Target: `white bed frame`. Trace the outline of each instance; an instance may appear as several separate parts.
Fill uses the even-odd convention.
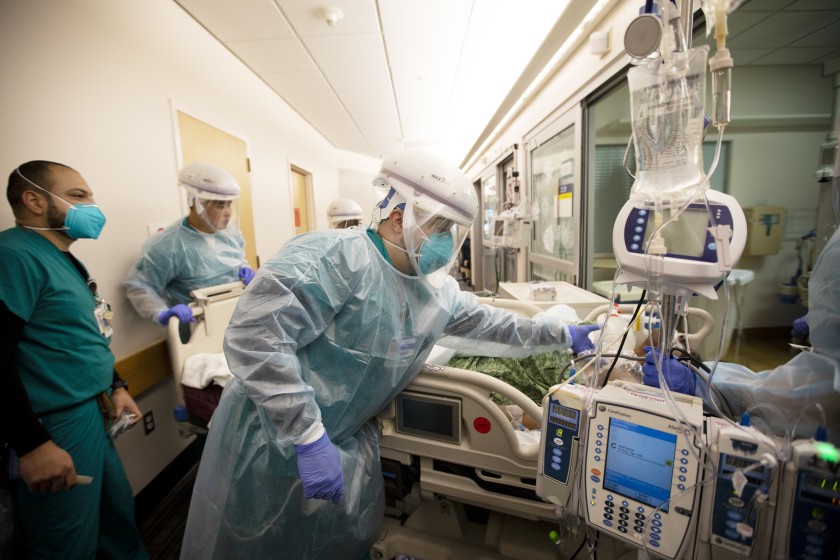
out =
[[[538,422],[542,421],[542,408],[514,387],[485,374],[441,366],[427,365],[404,391],[432,398],[447,398],[459,401],[461,410],[460,442],[447,442],[397,431],[396,400],[377,418],[380,429],[380,452],[382,457],[409,466],[419,461],[419,480],[414,482],[411,493],[387,513],[381,537],[371,551],[371,558],[393,558],[395,554],[402,553],[422,558],[519,558],[526,560],[557,557],[558,551],[547,537],[549,530],[557,528],[557,509],[551,504],[491,491],[480,486],[474,479],[494,484],[535,491],[539,443],[522,443],[504,412],[491,399],[492,393],[501,394]],[[479,298],[480,302],[514,311],[529,317],[545,310],[527,302],[498,298]],[[688,338],[693,348],[712,330],[713,318],[702,310],[690,308],[689,312],[702,318],[705,324],[697,333],[677,335]],[[489,511],[489,521],[483,525],[470,522],[464,513],[464,504],[481,507]],[[469,477],[434,468],[436,460],[455,464],[473,471]],[[491,428],[487,433],[478,432],[473,420],[480,417],[489,420]],[[606,305],[593,311],[583,319],[591,321],[610,308]],[[632,315],[636,304],[626,304],[620,311]]]
[[[167,327],[167,341],[175,384],[178,404],[185,405],[181,381],[184,364],[190,356],[202,353],[212,354],[222,352],[224,333],[245,286],[239,281],[191,291],[194,301],[190,303],[196,323],[191,326],[190,340],[183,344],[180,337],[180,321],[175,317],[170,318]]]

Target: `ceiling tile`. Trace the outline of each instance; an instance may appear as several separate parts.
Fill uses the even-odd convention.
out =
[[[763,57],[773,52],[778,49],[763,49],[741,48],[736,49],[732,48],[731,52],[735,65],[735,72],[737,76],[737,70],[738,66],[750,64],[760,60]]]
[[[349,69],[328,71],[327,76],[330,83],[343,102],[354,121],[367,130],[377,130],[383,128],[396,136],[401,136],[398,113],[396,108],[395,99],[387,69]]]
[[[374,67],[387,68],[387,61],[385,57],[381,35],[378,33],[374,34],[343,35],[308,37],[303,38],[304,43],[313,57],[317,60],[318,65],[321,69]]]
[[[817,60],[828,55],[836,49],[829,47],[799,48],[786,47],[788,48],[778,49],[756,60],[755,63],[763,65],[789,65],[807,63]]]
[[[402,67],[406,66],[421,67],[435,67],[441,65],[455,67],[459,61],[466,30],[459,35],[443,35],[435,33],[407,32],[394,33],[385,31],[385,46],[387,50],[388,60],[392,67]]]
[[[774,12],[766,11],[745,12],[737,11],[728,16],[727,21],[727,25],[729,29],[729,39],[733,39],[750,28],[771,16]],[[714,40],[713,33],[708,39]]]
[[[295,31],[302,37],[327,36],[342,34],[367,34],[379,32],[379,23],[376,10],[375,0],[275,0]],[[325,6],[334,6],[342,9],[343,17],[333,26],[329,26],[324,18],[318,15],[318,11]]]
[[[761,25],[749,29],[730,40],[729,44],[734,47],[743,45],[755,48],[780,47],[786,46],[802,37],[823,27],[825,23],[825,14],[820,12],[784,12],[775,14],[762,21]]]
[[[175,0],[216,37],[223,41],[250,39],[290,38],[294,37],[294,33],[272,0],[238,0],[234,3],[227,0]]]
[[[813,62],[816,64],[823,64],[837,60],[840,60],[840,48],[836,48],[836,49],[824,56],[814,60]]]
[[[783,9],[792,4],[793,0],[751,0],[738,7],[737,12],[761,10],[759,11],[778,11]]]
[[[817,47],[836,46],[840,45],[840,8],[835,13],[837,19],[832,23],[827,22],[824,27],[806,35],[791,44],[792,47]],[[837,3],[840,5],[840,1]]]
[[[787,11],[809,11],[818,10],[837,11],[840,7],[837,0],[799,0],[794,2],[784,9]]]
[[[260,40],[250,41],[234,41],[228,42],[229,48],[252,69],[259,74],[313,69],[314,65],[311,59],[297,38],[287,39]]]
[[[381,14],[382,26],[386,33],[420,32],[429,35],[438,35],[463,34],[463,30],[467,27],[474,4],[473,0],[422,0],[418,1],[392,0],[379,0],[378,4]],[[481,0],[487,3],[496,3],[498,0]]]
[[[311,94],[297,101],[295,107],[302,116],[332,142],[335,146],[363,153],[370,153],[370,148],[354,123],[349,117],[343,107],[332,93],[322,95],[318,94]],[[360,150],[346,147],[352,145],[357,148],[363,146]]]
[[[325,94],[331,91],[330,86],[324,77],[319,71],[314,69],[304,71],[269,73],[263,73],[262,78],[273,88],[285,96],[286,94],[304,96],[311,94]]]

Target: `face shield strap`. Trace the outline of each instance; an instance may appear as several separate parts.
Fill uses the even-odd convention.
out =
[[[395,205],[389,209],[394,196],[400,196],[394,187],[390,187],[386,196],[376,206],[373,213],[372,221],[377,224],[387,218],[393,210],[398,209],[404,212],[405,211],[406,203],[402,202]],[[387,211],[387,215],[382,215],[384,211]]]

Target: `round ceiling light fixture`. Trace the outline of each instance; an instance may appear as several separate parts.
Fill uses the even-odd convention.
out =
[[[343,10],[335,6],[326,6],[317,10],[317,16],[325,20],[328,26],[332,27],[340,20],[343,18],[344,14]]]

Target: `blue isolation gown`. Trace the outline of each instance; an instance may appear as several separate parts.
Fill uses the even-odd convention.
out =
[[[221,231],[214,233],[203,233],[191,227],[185,218],[172,224],[161,232],[154,235],[145,242],[142,253],[123,282],[127,296],[139,314],[145,318],[155,320],[161,312],[177,304],[186,304],[192,301],[191,290],[237,281],[240,267],[247,265],[244,252],[244,241],[238,232]]]
[[[438,339],[448,346],[492,356],[520,357],[569,347],[571,341],[567,326],[555,318],[528,319],[478,303],[472,294],[462,292],[452,277],[438,290],[420,279],[400,273],[388,262],[380,237],[359,229],[315,232],[297,236],[264,265],[241,298],[225,336],[225,354],[235,378],[227,386],[212,421],[193,494],[181,556],[186,559],[283,557],[292,559],[362,558],[378,536],[384,512],[384,491],[374,417],[413,379]],[[304,499],[293,446],[317,430],[321,422],[341,457],[345,489],[340,503]]]
[[[815,404],[819,404],[825,413],[829,441],[840,446],[840,310],[840,229],[830,239],[818,258],[809,281],[809,303],[808,320],[813,351],[799,353],[786,363],[772,370],[755,373],[742,365],[720,362],[711,382],[723,398],[720,407],[723,413],[737,420],[745,410],[755,406],[755,414],[761,416],[771,429],[780,433],[787,432],[795,428],[798,437],[813,437],[821,419]]]

